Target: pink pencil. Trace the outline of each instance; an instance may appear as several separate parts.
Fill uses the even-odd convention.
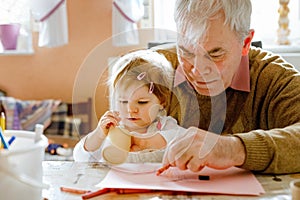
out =
[[[109,192],[113,191],[113,189],[107,188],[104,188],[100,189],[96,191],[87,193],[81,196],[83,200],[84,199],[89,199],[94,197],[99,196],[103,194],[109,193]]]
[[[166,165],[162,167],[163,168],[158,169],[156,175],[158,176],[165,171],[170,167],[172,166],[169,164]]]
[[[75,188],[60,187],[60,190],[66,192],[77,194],[85,194],[91,192],[87,190],[73,189]]]

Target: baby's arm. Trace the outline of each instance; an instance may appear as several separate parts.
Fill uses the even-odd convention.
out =
[[[111,111],[107,111],[100,119],[98,124],[95,130],[94,130],[88,134],[85,140],[84,147],[85,150],[89,152],[91,152],[95,151],[100,148],[102,144],[108,133],[110,127],[115,126],[117,126],[120,120],[120,118],[118,112]]]
[[[141,151],[147,149],[162,149],[166,147],[166,141],[163,136],[159,133],[158,133],[153,136],[148,138],[140,138],[134,137],[132,138],[132,142],[131,151]]]
[[[132,138],[132,142],[131,151],[140,151],[146,149],[162,149],[166,147],[169,142],[181,132],[183,128],[177,125],[177,121],[173,118],[169,116],[161,118],[161,126],[160,131],[159,131],[151,137],[147,138],[142,138],[134,137]]]

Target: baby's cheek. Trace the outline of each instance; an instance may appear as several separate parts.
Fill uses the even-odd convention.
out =
[[[156,105],[152,105],[149,109],[149,116],[152,122],[157,117],[159,112],[160,106],[159,104],[154,104]]]

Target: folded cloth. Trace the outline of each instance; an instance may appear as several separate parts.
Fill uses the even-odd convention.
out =
[[[12,130],[23,130],[34,131],[36,124],[43,124],[45,128],[49,126],[51,122],[51,117],[53,112],[61,102],[60,100],[55,100],[51,99],[45,100],[22,100],[11,97],[0,97],[1,102],[2,101],[6,114],[6,128]]]
[[[48,48],[62,46],[68,44],[68,24],[67,13],[66,2],[62,1],[51,14],[48,18],[43,21],[40,22],[39,39],[38,43],[39,47],[50,47]]]
[[[143,0],[114,0],[113,2],[112,13],[112,18],[113,24],[112,28],[113,36],[113,45],[116,46],[122,46],[135,45],[139,44],[139,35],[137,29],[137,22],[143,17],[144,13],[144,11]]]
[[[55,11],[64,1],[65,0],[50,0],[52,1],[46,0],[30,0],[32,1],[28,1],[28,2],[31,12],[32,17],[37,21],[43,21],[50,17]]]

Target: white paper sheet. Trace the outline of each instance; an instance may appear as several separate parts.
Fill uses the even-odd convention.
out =
[[[146,163],[142,164],[138,163],[125,163],[127,164],[112,168],[101,182],[96,186],[103,188],[118,188],[141,189],[166,190],[191,192],[208,193],[220,194],[239,195],[259,195],[265,193],[264,189],[253,174],[249,171],[234,167],[224,170],[217,170],[205,167],[200,173],[194,173],[188,170],[182,171],[176,168],[171,168],[159,176],[157,176],[155,170],[148,170],[144,174],[142,169],[157,169],[161,167],[161,163],[154,164]],[[210,180],[199,180],[197,175],[206,175],[210,176]],[[129,170],[124,170],[127,166]]]

